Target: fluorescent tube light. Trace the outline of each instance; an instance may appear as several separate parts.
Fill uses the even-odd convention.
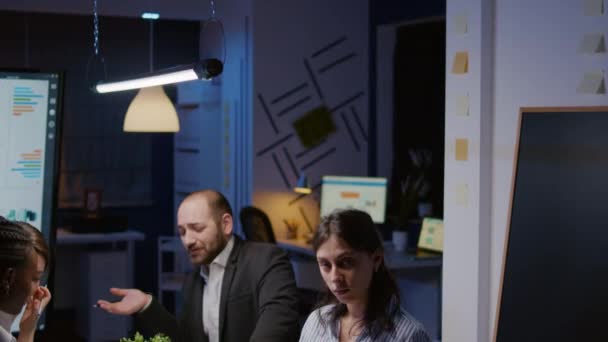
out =
[[[208,80],[220,74],[223,69],[223,63],[216,59],[205,59],[191,65],[180,66],[142,75],[137,77],[111,82],[99,82],[96,86],[97,93],[104,93],[143,88],[170,84],[200,79]]]
[[[198,78],[195,72],[191,68],[190,70],[178,71],[170,73],[152,76],[147,76],[129,80],[107,83],[101,83],[96,86],[97,92],[102,93],[121,91],[170,84],[193,80]]]

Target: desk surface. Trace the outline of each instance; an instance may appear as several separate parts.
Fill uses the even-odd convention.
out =
[[[56,238],[56,244],[61,245],[91,244],[100,243],[126,242],[133,241],[140,241],[145,239],[145,234],[137,231],[129,231],[113,233],[101,233],[85,234],[71,233],[60,230],[58,230]]]
[[[410,254],[406,252],[398,252],[394,250],[392,243],[389,241],[384,243],[385,253],[385,262],[388,268],[392,270],[399,270],[415,268],[436,267],[442,267],[442,258],[417,258],[414,254]],[[280,239],[276,241],[278,246],[290,252],[297,253],[313,258],[315,256],[311,246],[303,240],[290,240]]]

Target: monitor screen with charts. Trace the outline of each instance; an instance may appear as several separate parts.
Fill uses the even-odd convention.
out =
[[[375,223],[384,223],[386,206],[387,178],[371,177],[328,176],[322,176],[321,204],[321,217],[326,216],[336,209],[358,209],[367,212]]]
[[[61,77],[59,73],[0,71],[0,214],[10,220],[27,222],[41,230],[47,241],[51,241],[51,229],[56,196],[57,168],[59,152],[58,142],[61,113]],[[13,330],[18,329],[19,317],[13,326]],[[44,325],[44,319],[40,319],[40,325]]]

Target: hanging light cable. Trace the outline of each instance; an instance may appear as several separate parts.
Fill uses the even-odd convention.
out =
[[[93,0],[93,52],[87,63],[86,72],[86,81],[89,88],[95,91],[96,83],[103,82],[106,78],[106,69],[105,60],[100,51],[99,34],[98,4],[97,0]]]

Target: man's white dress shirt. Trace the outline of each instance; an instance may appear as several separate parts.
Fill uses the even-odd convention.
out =
[[[203,265],[201,268],[200,274],[203,279],[205,284],[202,299],[203,303],[202,310],[203,328],[209,339],[209,342],[219,342],[219,316],[221,292],[224,273],[227,262],[234,246],[234,237],[231,237],[223,250],[213,261],[209,266]]]

